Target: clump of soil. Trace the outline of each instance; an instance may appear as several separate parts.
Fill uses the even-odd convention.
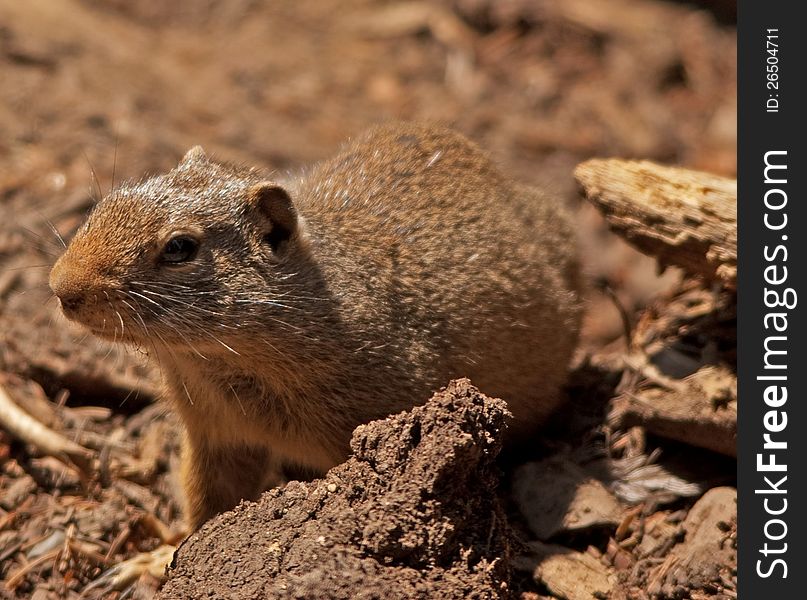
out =
[[[294,482],[264,495],[258,503],[246,502],[206,524],[179,549],[160,597],[165,600],[210,597],[271,598],[496,598],[508,595],[510,542],[506,522],[495,494],[499,472],[494,461],[501,448],[503,434],[510,416],[503,401],[484,396],[466,380],[457,380],[433,397],[425,406],[357,428],[351,442],[353,457],[330,471],[324,479],[306,483]]]

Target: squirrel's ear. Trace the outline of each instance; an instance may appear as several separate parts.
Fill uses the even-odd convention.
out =
[[[284,188],[275,183],[266,181],[252,186],[249,191],[249,203],[271,222],[271,229],[266,235],[267,242],[276,250],[281,243],[291,237],[297,229],[298,217],[291,198]]]
[[[200,145],[196,145],[186,152],[186,153],[180,162],[180,166],[203,162],[207,162],[208,160],[206,153]]]

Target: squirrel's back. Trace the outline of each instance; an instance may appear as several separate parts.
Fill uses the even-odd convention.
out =
[[[292,194],[310,237],[314,257],[331,289],[337,293],[349,322],[376,330],[375,342],[400,353],[430,386],[440,385],[450,377],[467,376],[485,392],[505,398],[522,421],[541,420],[557,403],[569,358],[577,341],[581,308],[575,237],[569,216],[559,201],[505,178],[477,146],[452,130],[417,124],[380,125],[348,144],[336,156],[317,165],[302,177]]]

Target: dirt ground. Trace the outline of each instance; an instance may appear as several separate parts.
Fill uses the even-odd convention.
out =
[[[671,269],[659,277],[654,259],[640,255],[608,233],[597,211],[581,201],[571,172],[580,161],[596,156],[642,158],[736,176],[736,35],[733,2],[678,3],[659,0],[447,0],[431,2],[195,0],[127,2],[123,0],[0,0],[0,385],[29,415],[94,452],[90,474],[0,431],[0,596],[14,598],[73,598],[116,563],[175,540],[181,521],[175,472],[178,438],[176,423],[159,402],[159,375],[143,357],[89,338],[63,321],[46,283],[49,267],[97,198],[121,180],[169,169],[191,145],[200,144],[213,156],[287,171],[324,157],[369,124],[393,118],[437,120],[450,124],[479,142],[515,178],[551,189],[576,209],[587,275],[592,283],[582,344],[569,385],[570,403],[535,446],[505,460],[497,495],[512,529],[512,569],[495,579],[521,598],[736,598],[735,513],[730,501],[736,465],[733,458],[656,436],[641,426],[608,418],[611,397],[645,391],[646,371],[626,367],[638,346],[654,357],[685,356],[692,364],[677,375],[688,378],[705,365],[733,372],[736,343],[732,294],[705,289]],[[121,591],[92,587],[86,595],[153,597],[158,579],[146,575]],[[710,403],[721,406],[732,393],[711,380],[699,383]],[[556,575],[584,572],[592,585],[569,589]],[[537,502],[537,498],[563,498],[554,508]],[[633,326],[627,334],[619,305]]]

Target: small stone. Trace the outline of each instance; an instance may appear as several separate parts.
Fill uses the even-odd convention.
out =
[[[537,542],[530,542],[528,545],[535,554],[527,560],[520,560],[522,568],[531,564],[534,580],[546,586],[553,595],[568,600],[589,600],[600,597],[607,597],[616,581],[616,575],[596,558],[587,553],[577,552],[565,547]]]
[[[622,520],[623,508],[605,486],[576,464],[564,458],[552,458],[543,461],[528,463],[518,468],[514,475],[513,492],[521,512],[525,517],[530,528],[540,540],[547,540],[562,532],[579,531],[595,527],[616,527]],[[552,493],[545,492],[552,489]]]

